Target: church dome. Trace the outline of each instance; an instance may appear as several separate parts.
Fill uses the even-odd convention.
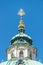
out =
[[[19,34],[18,34],[13,37],[12,36],[11,43],[11,44],[18,40],[19,41],[23,41],[24,40],[32,45],[32,38],[29,36],[23,33]]]
[[[9,48],[7,48],[7,61],[3,62],[0,63],[0,65],[43,65],[41,62],[35,61],[37,56],[37,50],[32,44],[32,38],[28,35],[25,34],[24,32],[25,32],[24,28],[25,26],[23,21],[21,17],[20,22],[18,26],[18,29],[19,33],[13,37],[12,36],[11,43],[11,44]],[[18,14],[22,17],[24,14],[25,14],[23,10],[20,10]]]
[[[18,61],[20,60],[8,60],[8,61],[0,63],[0,65],[43,65],[41,62],[30,60],[24,60],[21,62]]]

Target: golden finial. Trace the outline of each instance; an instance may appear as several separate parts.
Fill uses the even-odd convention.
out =
[[[24,23],[22,19],[22,16],[26,14],[25,13],[22,8],[21,10],[20,8],[20,12],[19,10],[18,15],[20,15],[21,19],[20,18],[20,23],[18,27],[19,28],[24,28],[24,26],[25,28]]]
[[[18,27],[19,28],[24,28],[25,27],[24,24],[23,20],[21,18],[20,23]]]

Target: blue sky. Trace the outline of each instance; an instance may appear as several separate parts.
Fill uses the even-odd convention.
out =
[[[20,8],[21,9],[22,8],[25,12],[26,14],[23,18],[25,25],[25,31],[26,29],[25,33],[31,36],[33,41],[33,47],[34,45],[37,49],[37,56],[36,60],[37,60],[43,63],[43,0],[0,0],[0,62],[1,62],[3,58],[4,61],[7,60],[6,53],[6,47],[7,49],[10,45],[10,39],[15,35],[18,33],[18,26],[20,19],[20,18],[17,14]]]

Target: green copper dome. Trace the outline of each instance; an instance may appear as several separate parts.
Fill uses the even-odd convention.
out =
[[[16,41],[24,41],[25,40],[27,42],[32,45],[32,38],[29,36],[23,33],[19,34],[21,33],[18,34],[13,37],[12,36],[11,43],[12,44]]]
[[[30,60],[24,60],[21,62],[17,61],[19,60],[16,60],[12,61],[14,60],[10,60],[5,62],[0,63],[0,65],[43,65],[41,62]]]

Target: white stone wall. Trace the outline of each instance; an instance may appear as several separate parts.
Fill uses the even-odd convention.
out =
[[[25,49],[24,52],[24,58],[28,56],[27,53],[27,49]]]
[[[9,54],[11,53],[7,54],[7,59],[10,60],[11,58],[11,54]]]
[[[19,54],[20,50],[17,50],[17,58],[19,58]]]
[[[16,50],[17,49],[14,48],[10,49],[10,51],[7,51],[7,56],[9,61],[11,58],[11,53],[13,53],[14,57],[18,56],[16,54]]]
[[[23,58],[27,58],[27,57],[31,59],[32,58],[32,60],[35,60],[36,57],[36,49],[31,47],[23,47],[23,46],[19,47],[18,48],[14,47],[12,49],[10,49],[10,51],[7,51],[7,57],[8,57],[8,60],[11,59],[12,57],[11,57],[11,53],[13,53],[14,54],[14,58],[18,58],[19,59],[20,56],[19,55],[20,54],[20,51],[23,51]],[[31,54],[31,55],[30,54]],[[31,56],[31,57],[30,56]]]

